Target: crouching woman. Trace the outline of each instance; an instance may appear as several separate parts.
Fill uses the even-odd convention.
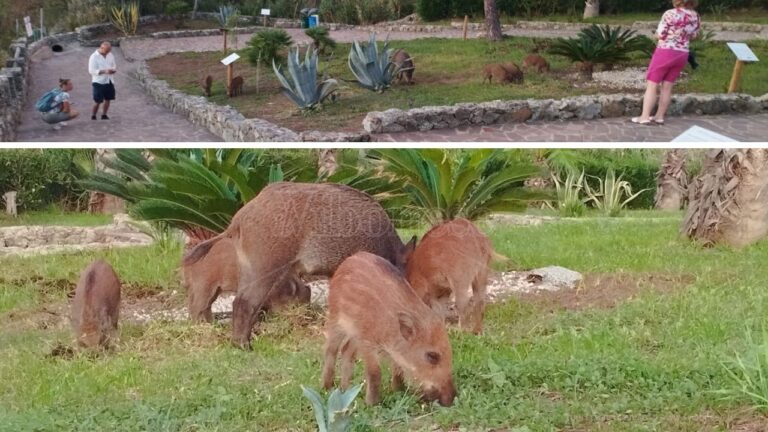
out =
[[[42,118],[46,123],[54,125],[54,129],[59,129],[61,124],[66,125],[66,121],[71,120],[77,117],[80,114],[72,108],[70,101],[70,96],[69,92],[73,89],[73,85],[70,79],[59,79],[59,87],[61,91],[56,94],[52,101],[50,110],[42,113]]]

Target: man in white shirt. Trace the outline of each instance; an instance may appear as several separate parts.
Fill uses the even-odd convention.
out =
[[[102,103],[104,104],[101,119],[108,120],[107,112],[110,106],[110,101],[115,99],[114,75],[116,72],[116,65],[114,56],[111,52],[111,43],[104,41],[100,46],[89,58],[88,70],[92,77],[93,98],[95,103],[92,110],[92,120],[96,120],[99,107]]]

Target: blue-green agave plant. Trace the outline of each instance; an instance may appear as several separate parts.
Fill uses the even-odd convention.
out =
[[[307,387],[301,386],[304,396],[310,400],[313,408],[318,428],[318,432],[347,432],[351,427],[351,415],[352,405],[355,399],[362,388],[362,383],[342,392],[338,389],[334,389],[331,393],[326,404],[318,393],[314,390]]]
[[[391,60],[394,49],[388,48],[388,37],[385,41],[380,53],[376,41],[375,33],[371,33],[369,39],[367,46],[363,47],[355,40],[349,54],[348,64],[350,69],[356,78],[359,85],[367,89],[378,92],[382,92],[389,87],[391,83],[398,73],[399,69]]]
[[[215,15],[217,19],[222,28],[227,28],[231,27],[235,23],[233,22],[239,14],[239,10],[235,6],[231,5],[227,5],[225,6],[220,6],[218,14]]]
[[[336,91],[339,83],[334,79],[326,79],[320,82],[317,77],[318,63],[318,57],[317,50],[311,50],[307,47],[303,63],[300,60],[298,46],[290,49],[287,61],[287,65],[291,80],[273,60],[273,69],[282,87],[282,92],[294,102],[303,110],[313,109]]]

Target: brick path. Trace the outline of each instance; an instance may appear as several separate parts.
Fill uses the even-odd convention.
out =
[[[90,77],[87,71],[88,58],[95,48],[84,48],[75,44],[65,46],[63,52],[57,54],[45,48],[34,55],[30,68],[30,96],[25,106],[17,140],[28,142],[41,141],[45,142],[78,141],[88,142],[103,141],[133,142],[138,141],[181,141],[204,142],[222,140],[202,127],[196,126],[183,117],[156,104],[130,75],[137,63],[126,62],[119,47],[113,49],[119,73],[116,78],[117,98],[109,109],[110,120],[90,120],[90,112],[92,105]],[[33,104],[43,93],[56,86],[59,78],[71,78],[75,87],[71,93],[71,99],[75,104],[73,108],[81,113],[79,117],[57,131],[42,121]]]
[[[733,115],[711,116],[669,117],[663,126],[650,126],[631,124],[628,118],[617,118],[581,121],[542,122],[525,124],[516,123],[416,132],[374,135],[375,141],[404,142],[455,141],[478,142],[630,142],[667,142],[680,135],[691,126],[696,125],[740,141],[765,141],[768,137],[768,114],[737,116]]]
[[[90,121],[90,79],[86,71],[87,59],[93,49],[69,44],[62,53],[53,53],[49,50],[41,51],[31,61],[30,99],[26,105],[18,135],[18,141],[185,141],[200,142],[221,140],[205,129],[198,126],[158,105],[146,95],[130,75],[139,60],[145,60],[169,52],[218,50],[222,44],[221,36],[169,39],[136,39],[123,41],[120,47],[113,50],[118,62],[117,100],[111,108],[109,121]],[[677,118],[668,120],[669,124],[663,127],[640,127],[626,123],[626,119],[608,119],[593,121],[529,124],[515,124],[374,136],[379,141],[640,141],[669,141],[694,123],[739,140],[764,140],[768,131],[768,115],[747,117],[732,117],[728,116]],[[59,77],[73,78],[75,87],[71,94],[76,108],[82,116],[57,132],[42,121],[33,106],[35,100],[43,93],[55,85]],[[392,32],[389,38],[400,40],[434,37],[461,37],[461,31],[450,29],[438,33],[405,32]],[[368,32],[364,30],[342,30],[332,32],[332,37],[341,43],[367,39]],[[573,35],[572,31],[511,30],[506,34],[544,37]],[[310,41],[301,29],[287,29],[296,43]],[[754,34],[722,33],[718,37],[732,40],[742,40]],[[237,48],[242,48],[252,35],[238,35]]]

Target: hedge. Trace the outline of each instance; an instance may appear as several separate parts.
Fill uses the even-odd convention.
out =
[[[9,149],[0,151],[0,195],[10,191],[17,191],[17,205],[20,210],[31,210],[43,208],[53,203],[59,203],[66,207],[70,207],[72,202],[77,201],[77,197],[82,194],[82,190],[76,186],[75,182],[80,174],[80,170],[73,160],[78,150],[64,149]]]
[[[545,20],[548,15],[559,14],[579,16],[583,12],[584,0],[497,0],[497,6],[500,12],[508,16],[527,17],[540,17]],[[483,0],[417,0],[417,10],[422,18],[427,21],[432,21],[449,18],[461,17],[465,15],[476,16],[483,16]],[[659,13],[671,7],[671,0],[600,0],[601,13],[608,14],[647,12]],[[706,13],[716,9],[727,10],[749,8],[768,8],[768,0],[701,0],[698,10]]]

